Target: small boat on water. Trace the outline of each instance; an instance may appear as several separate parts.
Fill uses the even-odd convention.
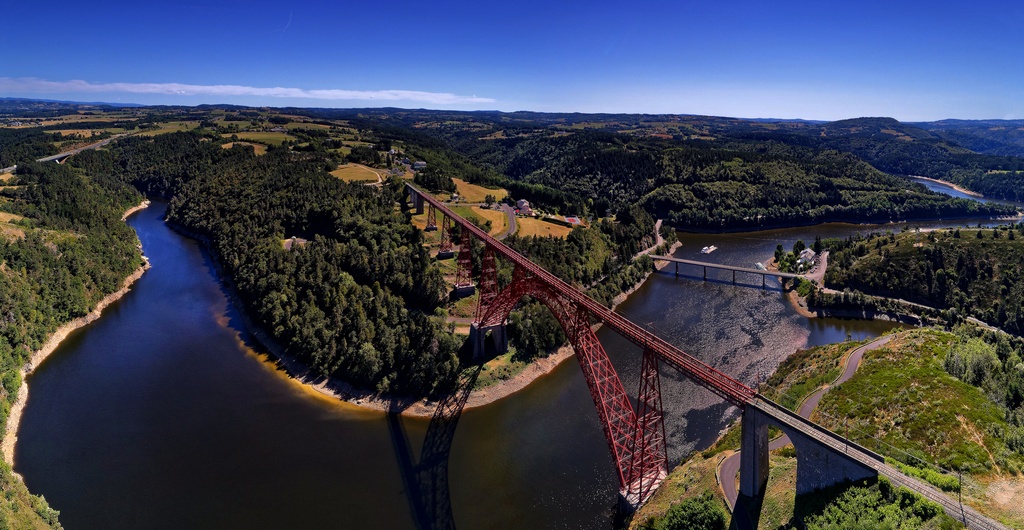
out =
[[[706,246],[701,249],[701,253],[704,254],[710,254],[719,248],[713,245],[711,246]]]

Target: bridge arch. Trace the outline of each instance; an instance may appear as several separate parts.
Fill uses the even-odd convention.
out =
[[[657,383],[657,359],[645,353],[644,374],[638,401],[640,408],[639,414],[635,410],[608,356],[593,330],[589,311],[558,293],[551,285],[518,266],[514,269],[512,281],[503,289],[486,298],[481,290],[481,305],[477,310],[478,322],[474,324],[478,341],[484,341],[483,334],[487,329],[500,330],[495,334],[504,338],[504,326],[511,312],[523,297],[530,296],[542,302],[552,313],[561,326],[573,348],[598,412],[602,427],[613,454],[621,487],[620,494],[631,505],[638,505],[650,495],[667,473],[667,461],[664,429],[661,412],[660,387]]]

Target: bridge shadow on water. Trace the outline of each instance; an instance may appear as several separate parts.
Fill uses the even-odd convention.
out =
[[[409,439],[404,429],[399,412],[390,412],[386,417],[400,471],[416,525],[421,530],[454,530],[456,527],[452,511],[449,487],[448,467],[451,446],[459,420],[472,389],[484,365],[479,364],[463,374],[455,388],[438,402],[427,429],[418,463],[416,463]],[[411,404],[393,400],[391,411],[406,409]]]

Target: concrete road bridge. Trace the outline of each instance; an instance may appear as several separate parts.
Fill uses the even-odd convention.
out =
[[[723,270],[732,272],[732,283],[736,284],[737,273],[752,275],[760,275],[762,280],[762,288],[766,288],[766,277],[774,277],[782,279],[793,279],[802,278],[805,276],[797,274],[743,267],[678,258],[670,256],[656,255],[652,255],[651,258],[657,261],[665,261],[675,263],[675,275],[679,277],[679,265],[686,265],[703,268],[703,279],[707,281],[707,272],[709,268],[715,270]]]

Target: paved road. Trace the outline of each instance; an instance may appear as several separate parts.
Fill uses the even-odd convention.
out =
[[[39,162],[44,162],[56,160],[70,156],[81,152],[85,150],[98,148],[106,145],[113,141],[129,135],[130,133],[121,133],[101,141],[82,147],[60,153],[59,154],[41,158],[36,161]]]
[[[803,402],[798,411],[799,415],[804,418],[808,418],[816,407],[825,393],[833,386],[840,384],[850,379],[858,368],[864,353],[878,348],[886,344],[892,339],[892,335],[885,335],[857,348],[848,356],[844,372],[830,385],[821,388],[812,394]],[[740,466],[740,452],[737,451],[721,463],[718,468],[718,477],[725,497],[731,509],[735,508],[738,493],[736,485],[736,479]],[[790,443],[788,436],[784,435],[771,441],[769,445],[769,450],[774,450],[784,447]]]
[[[506,213],[507,219],[507,226],[505,231],[497,236],[496,239],[501,240],[505,239],[508,236],[516,232],[517,228],[515,213],[514,208],[511,206],[503,203],[500,208]]]
[[[664,239],[660,232],[663,220],[659,218],[656,222],[654,229],[655,237],[655,241],[653,245],[647,248],[640,251],[634,256],[634,260],[639,257],[643,255],[647,255],[651,253],[664,243]]]

